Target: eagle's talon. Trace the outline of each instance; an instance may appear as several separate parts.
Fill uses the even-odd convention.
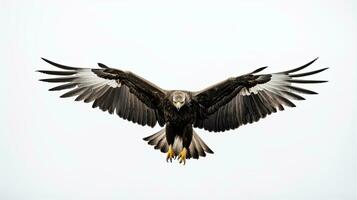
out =
[[[183,163],[184,166],[186,162],[187,150],[188,149],[184,148],[183,149],[180,153],[178,157],[179,157],[179,163]]]
[[[167,163],[169,160],[171,163],[173,158],[174,160],[176,156],[173,150],[171,145],[170,144],[169,149],[167,153],[167,157],[166,159]]]

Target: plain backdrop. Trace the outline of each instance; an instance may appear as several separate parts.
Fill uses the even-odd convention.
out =
[[[122,199],[308,199],[357,199],[357,155],[356,116],[357,112],[356,83],[356,45],[357,1],[260,1],[251,0],[233,1],[155,1],[104,0],[68,1],[30,1],[0,0],[0,7],[1,116],[0,137],[0,200]],[[261,121],[222,133],[213,133],[195,129],[215,153],[199,160],[189,160],[184,167],[176,162],[166,163],[165,156],[141,139],[161,129],[157,125],[154,129],[139,126],[103,112],[84,103],[57,97],[62,93],[46,91],[53,86],[37,80],[46,76],[35,72],[35,69],[55,69],[41,60],[40,56],[63,64],[81,67],[96,67],[98,61],[110,66],[135,72],[165,89],[199,90],[226,78],[243,74],[263,66],[270,66],[264,72],[278,72],[305,64],[316,57],[321,58],[311,66],[310,71],[327,66],[331,69],[310,78],[328,80],[325,84],[304,86],[320,93],[306,97],[306,101],[296,102],[297,106],[272,115]]]

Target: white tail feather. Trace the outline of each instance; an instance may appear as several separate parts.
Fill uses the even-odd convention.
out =
[[[213,153],[213,152],[203,141],[197,134],[193,129],[193,131],[192,140],[188,150],[188,154],[187,158],[192,158],[190,157],[197,159],[201,156],[201,157],[205,157],[207,152],[208,153]],[[144,138],[142,138],[146,141],[148,141],[148,144],[153,145],[155,149],[159,149],[161,152],[166,153],[168,150],[168,144],[166,140],[166,135],[165,128],[163,128],[163,129],[154,134]],[[176,136],[173,145],[173,149],[175,153],[175,155],[179,155],[183,148],[182,138],[178,136]]]

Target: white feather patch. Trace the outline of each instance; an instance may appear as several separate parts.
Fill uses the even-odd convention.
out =
[[[115,80],[110,80],[98,77],[96,74],[91,71],[91,69],[81,69],[76,75],[76,77],[78,77],[74,82],[78,83],[80,87],[90,87],[90,86],[94,87],[98,87],[104,85],[108,85],[111,87],[116,88],[121,86],[120,82],[119,82]]]
[[[177,136],[176,136],[174,140],[173,147],[173,149],[176,155],[180,155],[179,154],[183,148],[183,142],[181,137]]]
[[[266,83],[263,84],[259,84],[253,87],[248,89],[246,88],[241,89],[241,90],[239,93],[240,95],[245,96],[249,95],[253,93],[256,94],[260,91],[265,90],[276,93],[274,90],[286,90],[282,87],[287,86],[292,84],[286,80],[288,80],[292,79],[288,75],[282,74],[272,74],[271,80]]]

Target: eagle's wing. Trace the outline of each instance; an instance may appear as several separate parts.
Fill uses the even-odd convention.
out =
[[[282,72],[269,74],[255,75],[267,67],[262,67],[248,74],[237,77],[231,78],[210,87],[204,90],[194,93],[194,98],[200,107],[198,113],[204,113],[198,115],[194,125],[196,127],[203,128],[209,131],[213,131],[218,132],[237,128],[242,125],[255,122],[278,110],[284,110],[283,106],[294,107],[296,105],[289,100],[303,100],[305,99],[296,93],[307,94],[317,94],[317,93],[306,89],[295,86],[295,84],[312,83],[321,83],[327,81],[315,80],[303,80],[298,78],[315,74],[326,70],[327,68],[317,70],[304,73],[294,73],[305,68],[314,62],[316,59],[300,67],[290,70]]]
[[[160,106],[160,102],[165,95],[166,91],[144,79],[130,72],[125,72],[117,69],[111,68],[99,63],[98,64],[101,68],[92,69],[90,68],[80,68],[61,65],[45,59],[42,60],[63,70],[58,71],[40,70],[38,71],[50,75],[55,75],[55,78],[41,79],[39,81],[62,84],[48,90],[53,91],[68,89],[70,89],[60,97],[71,97],[76,96],[76,101],[93,102],[92,106],[93,108],[98,107],[103,111],[107,111],[111,114],[115,113],[121,117],[130,121],[143,125],[147,125],[154,127],[157,122],[163,127],[164,123],[162,109]]]

